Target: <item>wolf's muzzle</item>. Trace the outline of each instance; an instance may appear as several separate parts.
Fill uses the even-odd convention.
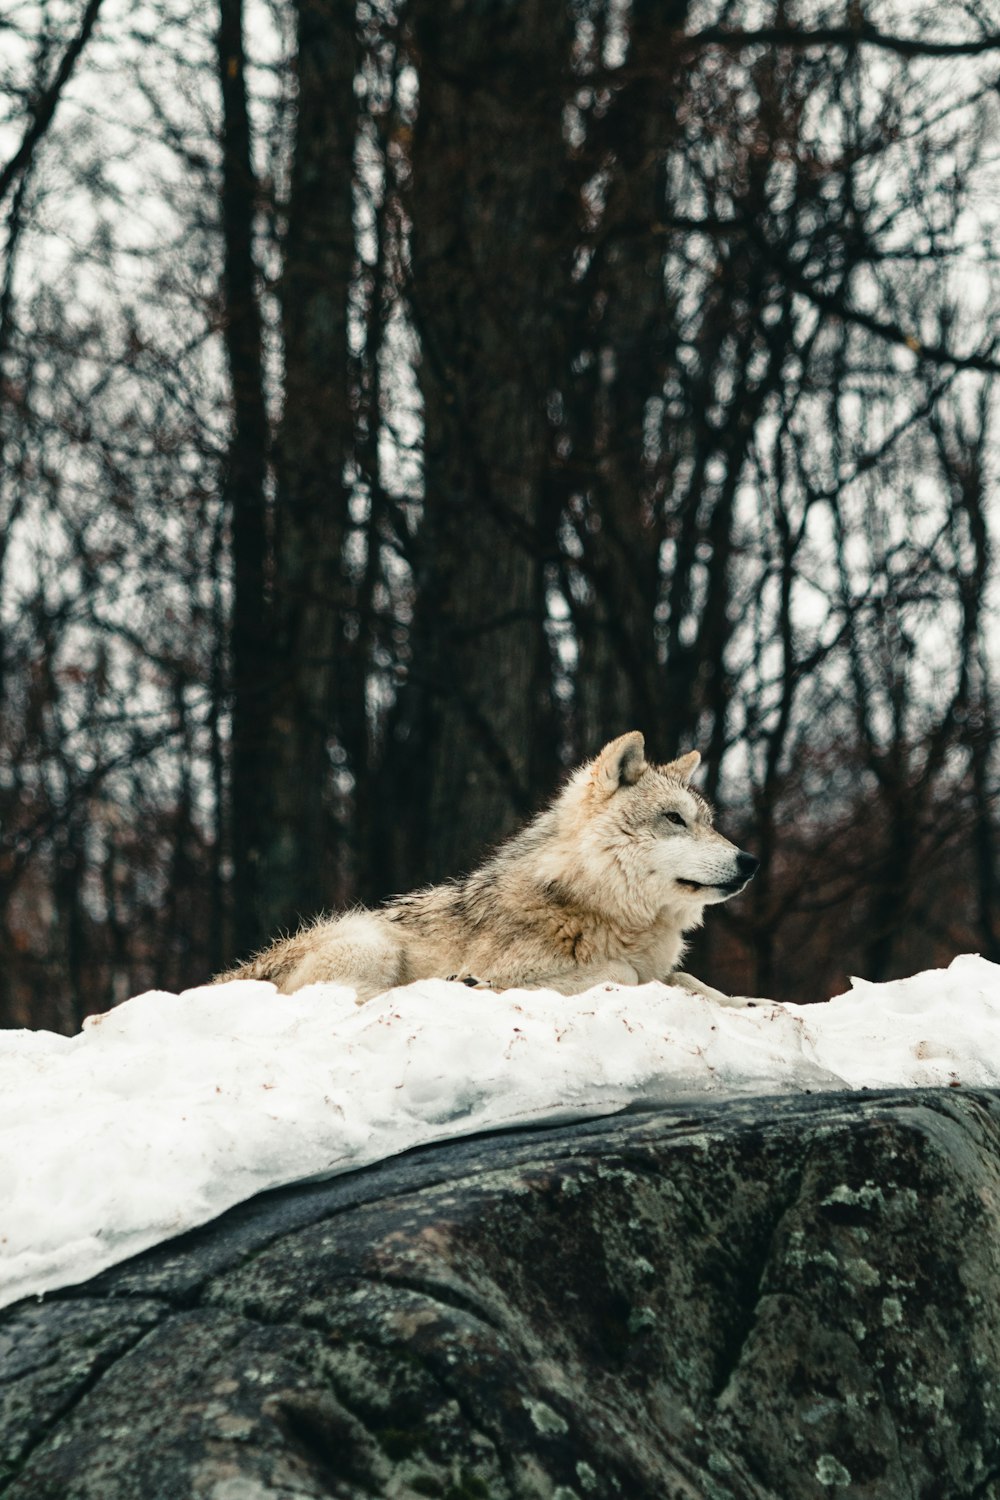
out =
[[[760,862],[756,857],[744,851],[737,851],[736,858],[737,874],[731,881],[720,883],[718,888],[732,894],[736,894],[747,885],[759,868]]]
[[[731,880],[703,882],[681,878],[677,878],[677,884],[693,892],[714,890],[723,891],[730,895],[736,894],[744,888],[759,868],[760,862],[756,857],[746,852],[737,850],[735,857],[737,873]]]

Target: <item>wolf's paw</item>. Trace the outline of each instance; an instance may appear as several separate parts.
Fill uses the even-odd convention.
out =
[[[764,997],[730,996],[725,998],[721,1003],[732,1008],[758,1008],[762,1009],[769,1008],[773,1011],[781,1008],[780,1002]]]
[[[470,973],[459,973],[447,976],[448,982],[457,982],[471,988],[482,990],[491,990],[494,986],[488,981],[480,978]]]
[[[722,1006],[730,1008],[759,1008],[774,1003],[762,998],[734,995],[726,995],[692,976],[680,971],[674,971],[668,978],[666,982],[671,985],[676,985],[704,998],[709,999]]]

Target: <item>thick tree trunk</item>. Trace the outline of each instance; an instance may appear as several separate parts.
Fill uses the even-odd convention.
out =
[[[570,44],[570,15],[536,0],[515,5],[442,7],[424,0],[413,8],[422,97],[413,154],[413,312],[422,350],[420,373],[425,425],[425,515],[418,543],[412,665],[391,727],[386,769],[390,798],[382,805],[388,881],[399,887],[469,868],[487,846],[515,826],[554,776],[558,761],[550,704],[548,651],[544,628],[546,559],[554,554],[554,522],[549,522],[551,424],[547,408],[567,343],[562,303],[577,210],[567,197],[562,117],[564,79]]]
[[[349,647],[342,626],[351,591],[343,554],[349,516],[344,470],[351,451],[352,423],[348,384],[347,304],[354,254],[352,195],[355,54],[353,9],[335,0],[298,0],[298,103],[282,290],[282,324],[285,360],[284,408],[275,458],[277,506],[275,535],[274,622],[275,681],[270,703],[272,773],[263,850],[262,914],[271,933],[314,913],[335,897],[336,845],[331,814],[331,747],[364,732],[364,701],[343,701],[341,662]]]

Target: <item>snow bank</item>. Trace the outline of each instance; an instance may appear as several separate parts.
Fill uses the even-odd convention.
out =
[[[0,1032],[0,1305],[76,1282],[219,1214],[263,1189],[359,1167],[422,1144],[489,1129],[572,1119],[696,1093],[759,1094],[869,1086],[1000,1085],[1000,966],[967,954],[945,969],[878,986],[855,979],[851,992],[822,1005],[727,1009],[668,985],[600,986],[573,1000],[544,990],[491,995],[443,981],[418,982],[358,1007],[350,990],[325,984],[280,997],[268,983],[238,982],[173,994],[150,992],[90,1021],[72,1040],[43,1032]]]

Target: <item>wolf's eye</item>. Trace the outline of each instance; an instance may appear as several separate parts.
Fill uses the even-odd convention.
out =
[[[686,828],[687,826],[685,818],[678,811],[672,810],[662,814],[666,819],[673,824]]]

